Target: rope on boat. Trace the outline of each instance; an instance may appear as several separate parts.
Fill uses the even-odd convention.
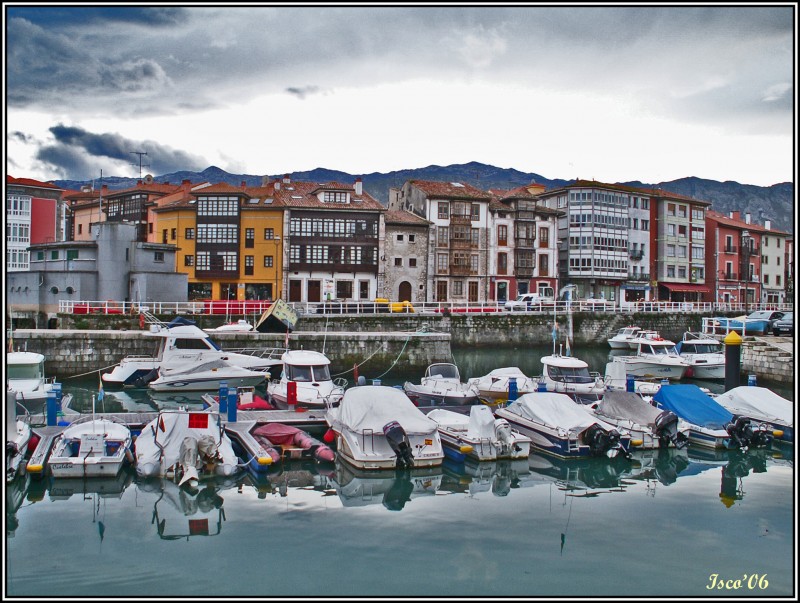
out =
[[[95,372],[99,373],[104,370],[111,369],[119,365],[119,363],[112,365],[98,369],[94,370],[81,374],[69,376],[64,378],[64,380],[80,377],[95,373]]]
[[[364,360],[360,363],[356,365],[352,368],[342,372],[332,375],[332,377],[336,377],[350,373],[367,362],[373,357],[380,351],[384,348],[384,344],[382,342],[375,350],[372,354],[371,354]]]
[[[407,345],[411,338],[412,334],[409,334],[400,352],[388,369],[383,373],[377,377],[379,379],[391,371],[397,363],[405,350]]]

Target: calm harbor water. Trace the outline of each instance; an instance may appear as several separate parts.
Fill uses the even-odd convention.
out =
[[[633,460],[561,461],[534,453],[527,461],[444,466],[420,473],[358,472],[343,464],[282,463],[260,480],[246,474],[205,484],[198,492],[181,491],[169,480],[141,480],[128,470],[114,480],[59,480],[19,478],[6,488],[6,596],[35,597],[414,596],[490,597],[495,596],[661,596],[788,597],[796,594],[794,451],[789,445],[766,450],[714,453],[701,448],[636,455]],[[519,366],[527,375],[540,373],[539,358],[553,350],[548,346],[523,350],[453,350],[464,379],[504,366]],[[189,403],[193,400],[153,400],[147,390],[105,393],[105,410]],[[63,379],[64,392],[74,394],[77,408],[90,407],[98,378]],[[580,352],[592,370],[602,371],[610,353],[606,348]],[[389,386],[420,376],[403,374],[400,364],[381,378]],[[791,388],[773,388],[793,400]],[[713,390],[722,385],[696,382]]]

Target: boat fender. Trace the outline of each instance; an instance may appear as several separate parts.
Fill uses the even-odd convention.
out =
[[[27,451],[32,454],[35,450],[38,445],[40,440],[39,436],[34,434],[30,438],[27,445]]]
[[[144,314],[139,314],[139,327],[140,329],[144,329],[145,327],[145,319]]]
[[[134,457],[132,452],[129,448],[125,450],[125,457],[126,461],[130,464],[133,464],[134,460]]]

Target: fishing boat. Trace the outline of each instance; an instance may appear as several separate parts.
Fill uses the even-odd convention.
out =
[[[338,456],[359,469],[387,469],[421,467],[441,465],[444,455],[437,423],[415,406],[402,390],[388,386],[367,385],[353,387],[346,390],[340,401],[331,400],[327,407],[325,417],[335,439]]]
[[[490,371],[487,375],[470,379],[466,382],[477,387],[480,397],[490,401],[498,402],[508,400],[512,381],[518,395],[535,392],[538,386],[537,382],[523,373],[518,367],[502,367]]]
[[[17,351],[19,352],[7,352],[6,357],[6,378],[7,386],[15,392],[17,401],[29,412],[33,414],[43,411],[48,394],[53,389],[53,382],[45,377],[44,365],[46,358],[43,354]]]
[[[462,382],[459,371],[456,365],[451,363],[435,363],[428,366],[419,384],[406,381],[403,388],[407,396],[420,408],[437,407],[446,407],[451,410],[456,410],[468,413],[472,405],[481,403],[480,394],[476,385]]]
[[[630,349],[629,341],[633,338],[641,331],[641,327],[633,326],[632,325],[619,329],[615,335],[608,339],[607,341],[611,349]]]
[[[794,404],[767,388],[755,386],[740,386],[731,389],[724,393],[716,396],[713,400],[735,415],[744,416],[755,422],[766,424],[773,432],[775,442],[794,443]]]
[[[125,357],[112,370],[101,375],[104,386],[111,388],[129,386],[143,388],[158,377],[158,370],[162,365],[176,371],[185,370],[212,360],[223,360],[233,365],[253,371],[267,373],[276,372],[280,364],[280,356],[286,348],[272,348],[224,350],[214,341],[208,333],[197,327],[195,323],[182,317],[177,317],[169,323],[152,324],[146,335],[153,338],[156,344],[155,352],[152,356],[134,355]]]
[[[330,360],[322,352],[303,350],[292,350],[284,353],[280,358],[283,368],[280,380],[267,382],[267,393],[273,405],[281,409],[287,409],[296,406],[311,409],[325,409],[326,401],[335,402],[341,399],[348,382],[343,378],[332,379],[330,372]]]
[[[247,369],[220,358],[190,365],[180,364],[162,364],[158,370],[158,377],[148,383],[148,387],[153,390],[159,392],[192,391],[214,391],[220,388],[221,383],[225,383],[230,387],[238,387],[255,386],[265,381],[267,376],[265,372]]]
[[[163,410],[154,419],[144,426],[136,441],[136,471],[140,477],[167,477],[182,485],[196,487],[200,479],[215,476],[232,476],[241,469],[229,437],[225,432],[219,413]]]
[[[133,463],[131,430],[125,425],[106,419],[87,417],[77,419],[64,429],[54,442],[46,464],[53,478],[102,478],[115,477],[125,464]]]
[[[644,400],[641,396],[633,392],[619,391],[607,391],[602,400],[591,407],[597,416],[621,430],[629,431],[632,439],[641,442],[639,448],[646,449],[668,447],[684,448],[688,443],[689,425],[669,410],[660,410]]]
[[[20,467],[24,467],[23,463],[33,434],[29,422],[16,416],[16,393],[12,388],[7,388],[6,399],[6,430],[7,434],[6,457],[6,469],[7,483],[12,482],[20,472]]]
[[[659,409],[670,410],[689,424],[689,439],[690,443],[713,448],[756,448],[768,445],[773,439],[772,431],[764,423],[754,422],[741,415],[734,415],[694,384],[663,385],[652,399]]]
[[[675,349],[679,356],[687,360],[689,364],[686,374],[687,377],[693,377],[697,379],[725,379],[725,356],[722,343],[718,340],[702,334],[688,331],[683,336],[682,340],[676,344]]]
[[[638,346],[636,355],[615,356],[614,361],[625,363],[625,373],[637,377],[680,380],[686,374],[690,363],[675,352],[675,342],[661,338],[648,341],[641,341]]]
[[[620,455],[627,456],[631,443],[631,435],[626,431],[620,431],[613,425],[597,417],[587,406],[577,403],[566,394],[550,392],[539,392],[523,395],[508,406],[496,410],[495,415],[508,421],[512,428],[530,437],[534,448],[543,452],[565,458],[583,458],[593,456],[606,456],[610,458]]]
[[[475,405],[470,407],[469,415],[444,409],[433,409],[426,415],[437,423],[446,456],[457,461],[468,459],[479,461],[493,461],[499,459],[527,458],[530,453],[531,442],[530,438],[512,429],[505,419],[494,417],[489,407],[484,405]]]
[[[573,356],[556,353],[541,358],[543,372],[539,382],[544,383],[547,391],[567,394],[578,402],[595,401],[605,393],[605,383],[600,373],[591,373],[586,362]]]

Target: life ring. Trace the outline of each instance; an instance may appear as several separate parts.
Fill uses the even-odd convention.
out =
[[[140,313],[139,316],[139,327],[140,329],[144,329],[145,327],[145,319],[144,315]]]

